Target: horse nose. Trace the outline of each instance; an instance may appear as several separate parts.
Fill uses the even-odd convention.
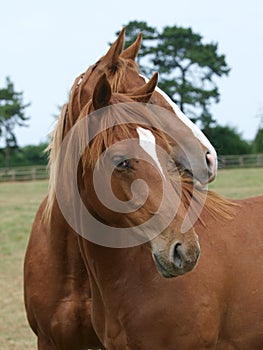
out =
[[[216,156],[212,154],[208,151],[206,154],[206,160],[208,171],[208,182],[212,182],[215,178],[216,177],[217,165],[217,161]]]
[[[182,244],[180,243],[178,243],[173,247],[172,260],[174,264],[178,269],[182,269],[184,264],[184,256],[182,248]]]
[[[174,265],[178,270],[183,272],[181,273],[185,273],[186,271],[190,271],[196,263],[198,259],[200,252],[199,246],[194,252],[189,253],[184,247],[182,243],[176,243],[173,247],[171,257],[172,257],[172,261]]]

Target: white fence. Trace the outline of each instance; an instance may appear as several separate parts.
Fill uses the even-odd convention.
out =
[[[235,168],[256,167],[263,167],[263,154],[249,154],[245,155],[235,155],[219,156],[219,168]]]
[[[28,166],[26,167],[17,167],[11,168],[7,170],[4,168],[0,168],[0,182],[7,181],[26,181],[35,180],[48,179],[49,174],[46,166]]]
[[[48,171],[46,166],[29,166],[25,167],[17,167],[11,168],[7,171],[5,168],[0,168],[0,182],[7,181],[26,181],[35,180],[48,179],[49,175]],[[257,167],[263,167],[263,154],[252,154],[248,155],[237,155],[219,156],[219,168],[234,168]]]

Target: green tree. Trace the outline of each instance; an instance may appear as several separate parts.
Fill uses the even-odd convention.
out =
[[[258,128],[255,138],[253,142],[253,151],[256,153],[263,153],[263,115],[261,118],[261,121]]]
[[[17,142],[14,130],[16,126],[26,126],[26,121],[30,118],[25,115],[25,109],[31,104],[23,104],[23,93],[15,91],[13,83],[8,76],[6,79],[6,86],[0,90],[0,138],[4,142],[5,164],[6,169],[8,169],[9,165],[10,150],[17,147]]]
[[[152,52],[152,47],[154,47],[156,43],[156,39],[158,38],[158,32],[156,28],[150,26],[144,21],[134,21],[130,21],[125,27],[125,48],[131,45],[136,39],[140,32],[144,33],[143,34],[143,39],[139,53],[137,59],[139,65],[142,72],[147,75],[151,73],[152,69],[149,66],[149,56]],[[119,35],[120,31],[116,31],[116,35]],[[144,58],[147,56],[146,61]]]
[[[159,72],[159,86],[177,103],[181,110],[195,122],[199,121],[201,128],[207,128],[215,122],[211,114],[210,109],[211,103],[219,101],[220,94],[214,78],[229,74],[230,69],[227,65],[224,55],[218,53],[218,43],[204,43],[203,39],[201,35],[193,32],[191,28],[184,28],[176,26],[166,26],[159,32],[154,28],[148,26],[146,22],[131,21],[126,26],[127,45],[131,43],[141,30],[143,34],[143,45],[146,38],[147,47],[142,46],[142,49],[139,53],[138,62],[143,73],[151,74],[154,70]],[[143,61],[141,57],[145,57],[148,59]]]
[[[204,43],[201,35],[193,32],[191,28],[185,28],[175,26],[171,27],[165,27],[159,36],[157,46],[153,50],[155,56],[153,60],[154,68],[160,72],[160,87],[167,92],[170,97],[177,103],[181,110],[187,114],[193,121],[200,121],[203,128],[209,126],[206,124],[214,122],[211,114],[209,108],[212,102],[219,102],[219,91],[214,80],[215,76],[220,77],[228,74],[230,70],[225,61],[225,55],[218,55],[218,44],[214,43]]]
[[[241,134],[233,127],[216,125],[212,128],[207,128],[205,133],[209,140],[211,140],[213,144],[219,155],[232,155],[247,154],[251,153],[252,149],[251,144],[243,139]]]
[[[46,152],[45,151],[47,148],[48,144],[46,143],[41,143],[38,145],[28,145],[22,148],[21,151],[22,151],[24,155],[24,159],[26,160],[27,164],[34,165],[47,165],[48,161],[48,156]]]
[[[48,163],[48,155],[45,151],[48,145],[48,143],[41,143],[37,145],[29,145],[22,147],[18,147],[15,149],[13,151],[10,155],[10,157],[9,161],[10,167],[22,166],[43,165],[47,165]],[[4,156],[3,152],[0,152],[0,164],[4,162]]]

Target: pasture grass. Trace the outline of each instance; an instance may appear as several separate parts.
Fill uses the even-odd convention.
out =
[[[0,325],[0,349],[5,350],[18,349],[16,350],[36,349],[36,339],[32,332],[29,328],[26,319],[23,302],[23,259],[30,230],[37,207],[47,192],[47,181],[34,181],[36,182],[6,183],[0,183],[0,308],[1,312]]]
[[[216,180],[208,187],[212,190],[214,190],[226,197],[236,199],[246,198],[263,194],[263,168],[249,168],[245,169],[229,169],[219,170]]]
[[[48,185],[47,181],[0,183],[0,308],[1,312],[0,323],[0,350],[23,350],[36,349],[36,338],[29,327],[25,315],[23,300],[23,261],[30,230],[37,208],[47,192]],[[263,194],[263,168],[256,169],[219,170],[217,180],[209,187],[221,194],[231,198],[241,198]]]

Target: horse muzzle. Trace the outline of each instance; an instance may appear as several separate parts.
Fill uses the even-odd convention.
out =
[[[196,266],[200,253],[200,247],[198,243],[195,248],[188,249],[181,243],[177,242],[171,246],[169,254],[167,255],[163,252],[159,253],[157,252],[153,252],[153,259],[156,267],[158,271],[162,276],[166,278],[170,278],[186,274],[186,273],[191,271]]]

